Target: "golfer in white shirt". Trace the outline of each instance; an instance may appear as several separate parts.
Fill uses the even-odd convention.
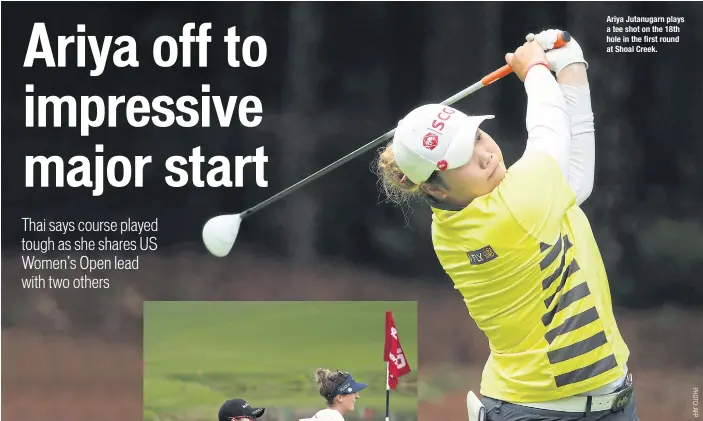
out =
[[[316,384],[318,385],[320,395],[326,399],[326,408],[319,411],[311,418],[303,419],[299,421],[344,421],[344,414],[354,410],[356,400],[360,398],[359,392],[366,388],[367,384],[356,381],[351,374],[339,371],[333,371],[323,368],[318,368],[315,373]]]

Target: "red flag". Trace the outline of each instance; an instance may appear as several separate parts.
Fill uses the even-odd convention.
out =
[[[384,361],[388,362],[388,384],[391,390],[395,390],[397,386],[400,377],[412,371],[406,359],[391,311],[386,311],[385,339],[384,354]]]

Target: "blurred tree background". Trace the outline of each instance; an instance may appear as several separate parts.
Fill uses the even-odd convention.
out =
[[[452,372],[462,393],[435,408],[423,406],[429,418],[453,405],[456,416],[465,416],[465,387],[476,387],[487,350],[484,336],[477,330],[434,255],[430,238],[430,210],[423,206],[403,210],[384,203],[370,166],[376,155],[371,151],[245,221],[232,254],[221,260],[208,255],[201,241],[201,227],[211,216],[245,210],[393,128],[400,117],[418,105],[443,100],[504,64],[504,54],[521,46],[527,33],[549,28],[568,29],[581,45],[588,61],[597,141],[597,168],[594,192],[584,205],[606,265],[621,329],[633,353],[630,366],[639,380],[638,401],[646,406],[641,419],[684,419],[690,415],[690,386],[701,380],[699,351],[703,343],[699,312],[703,295],[703,169],[697,162],[702,156],[703,63],[696,54],[703,46],[702,3],[496,2],[293,3],[159,2],[90,3],[34,2],[2,4],[2,240],[3,414],[7,417],[121,420],[141,417],[141,348],[142,304],[147,300],[420,300],[419,337],[423,377],[444,361],[453,364],[424,385],[447,385]],[[21,218],[93,221],[159,218],[159,252],[141,256],[139,272],[110,272],[110,290],[23,290],[20,239],[46,239],[46,233],[24,233]],[[89,138],[72,128],[25,129],[25,84],[34,84],[35,95],[201,96],[201,84],[211,85],[211,95],[258,96],[263,104],[263,122],[256,128],[241,127],[235,120],[230,128],[131,128],[122,120],[117,127],[93,129]],[[95,156],[95,143],[105,144],[105,156],[153,155],[142,188],[109,188],[97,198],[86,188],[25,188],[25,155]],[[75,68],[75,50],[69,49],[67,68],[22,67],[34,22],[45,22],[55,49],[57,35],[76,35],[76,24],[85,23],[87,36],[129,35],[137,39],[140,67],[118,69],[109,62],[101,77],[89,77],[89,68]],[[256,187],[254,166],[245,168],[245,188],[168,188],[163,164],[170,155],[188,156],[196,146],[205,157],[251,155],[262,145],[269,158],[266,168],[267,189]],[[512,75],[459,102],[456,107],[470,114],[489,113],[498,116],[484,127],[501,144],[507,163],[515,163],[524,149],[526,96],[519,80]],[[607,16],[683,16],[679,43],[657,45],[658,53],[606,54]],[[159,35],[179,36],[186,22],[212,22],[207,68],[157,67],[151,58],[151,45]],[[223,38],[233,25],[241,38],[256,34],[266,39],[268,56],[262,68],[229,68]],[[75,233],[87,239],[103,239],[105,234]],[[78,278],[82,272],[54,273]]]

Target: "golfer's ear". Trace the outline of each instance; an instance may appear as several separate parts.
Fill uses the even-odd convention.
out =
[[[446,194],[443,188],[434,184],[428,183],[421,183],[420,188],[424,192],[440,200],[446,198]]]

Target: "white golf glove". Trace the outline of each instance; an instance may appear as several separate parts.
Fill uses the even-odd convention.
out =
[[[567,44],[562,47],[557,49],[553,49],[554,45],[557,40],[558,34],[563,31],[555,29],[548,29],[536,34],[530,33],[525,37],[528,42],[536,40],[543,50],[545,50],[550,68],[557,76],[565,67],[573,63],[584,63],[587,69],[589,64],[584,59],[582,50],[580,46],[573,37]]]

